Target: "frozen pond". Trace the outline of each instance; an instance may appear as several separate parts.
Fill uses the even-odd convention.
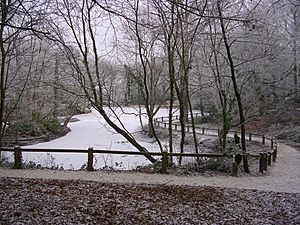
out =
[[[37,148],[64,148],[87,149],[92,146],[94,149],[109,150],[115,150],[138,151],[124,138],[107,125],[105,121],[101,117],[97,111],[93,110],[90,114],[75,115],[74,118],[76,118],[80,121],[68,123],[68,127],[72,130],[68,134],[60,138],[51,141],[24,147]],[[79,170],[87,161],[87,154],[73,153],[23,153],[23,158],[25,162],[32,161],[48,167],[55,166],[62,167],[65,169],[72,169]],[[150,163],[144,156],[136,156],[105,154],[94,154],[94,168],[98,169],[106,167],[111,167],[124,170],[133,169],[140,165],[146,165]],[[140,121],[138,114],[138,109],[132,108],[122,108],[124,110],[116,109],[117,114],[127,130],[133,134],[141,130]],[[139,143],[149,151],[159,151],[158,145],[154,143],[144,142],[139,141]],[[162,109],[158,112],[157,117],[168,115],[168,109]],[[147,122],[147,118],[143,116],[142,120],[145,125]],[[111,116],[117,124],[118,122],[112,114]]]

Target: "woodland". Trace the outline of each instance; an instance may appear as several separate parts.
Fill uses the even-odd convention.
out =
[[[131,106],[138,106],[146,111],[148,126],[141,126],[158,144],[161,151],[174,152],[172,122],[174,109],[179,109],[179,123],[181,127],[179,148],[181,152],[185,152],[186,128],[189,123],[193,126],[194,152],[200,152],[194,124],[208,122],[218,123],[221,127],[217,148],[219,152],[226,152],[229,131],[234,129],[240,133],[242,154],[247,153],[246,132],[253,129],[265,132],[275,129],[288,128],[287,133],[281,135],[287,137],[293,136],[293,141],[299,142],[300,95],[299,91],[300,57],[300,0],[294,0],[112,0],[3,0],[0,4],[1,15],[0,28],[0,145],[4,147],[6,138],[11,137],[17,138],[30,136],[53,135],[64,132],[73,115],[88,112],[91,108],[95,109],[108,124],[138,150],[143,152],[147,151],[121,123],[114,109]],[[163,146],[153,118],[162,107],[168,108],[168,146]],[[244,171],[248,171],[247,158],[243,158]],[[155,159],[147,155],[148,160],[155,163]],[[195,112],[201,112],[201,118],[195,116]]]

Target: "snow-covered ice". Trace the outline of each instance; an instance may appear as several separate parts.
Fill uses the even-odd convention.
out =
[[[36,148],[64,148],[87,149],[92,146],[94,149],[109,150],[119,150],[138,151],[122,136],[114,131],[104,120],[94,108],[91,113],[73,116],[80,121],[69,123],[70,132],[62,137],[51,141],[25,147]],[[49,167],[56,165],[65,167],[63,169],[80,169],[81,166],[87,162],[87,154],[65,153],[23,153],[23,159],[26,161],[33,161]],[[97,169],[102,168],[106,166],[124,170],[132,169],[140,165],[146,165],[150,163],[145,157],[141,156],[115,155],[111,154],[94,154],[94,168]],[[140,120],[138,114],[138,108],[128,108],[119,109],[118,107],[115,111],[125,127],[132,134],[141,130]],[[149,151],[159,151],[159,146],[155,143],[143,142],[139,141],[139,143]],[[164,108],[157,113],[156,117],[164,116],[168,115],[168,110]],[[111,112],[109,114],[115,123],[120,124]],[[147,124],[147,117],[144,115],[142,119],[144,125]],[[142,113],[146,113],[144,109]]]

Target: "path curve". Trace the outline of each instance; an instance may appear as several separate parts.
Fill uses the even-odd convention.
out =
[[[199,176],[184,176],[157,174],[150,174],[134,172],[113,172],[97,171],[93,172],[81,171],[69,171],[47,170],[13,170],[0,168],[0,177],[12,177],[31,178],[54,179],[79,180],[84,180],[102,182],[127,183],[160,184],[198,186],[207,186],[226,187],[258,190],[293,193],[300,193],[300,152],[291,147],[281,143],[278,143],[278,155],[277,162],[270,166],[267,175],[234,177],[230,176],[215,176],[211,177]]]

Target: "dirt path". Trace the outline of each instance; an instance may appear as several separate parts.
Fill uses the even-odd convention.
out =
[[[15,177],[32,178],[55,179],[82,180],[104,182],[127,183],[161,184],[179,185],[198,186],[205,186],[228,187],[247,189],[254,189],[259,190],[281,192],[296,193],[300,193],[300,152],[296,151],[295,149],[284,144],[278,143],[278,155],[277,162],[270,167],[267,175],[259,176],[245,176],[241,177],[221,176],[208,177],[202,176],[181,176],[157,174],[151,174],[132,172],[113,172],[97,171],[93,172],[81,171],[33,170],[12,170],[0,168],[0,177]]]

